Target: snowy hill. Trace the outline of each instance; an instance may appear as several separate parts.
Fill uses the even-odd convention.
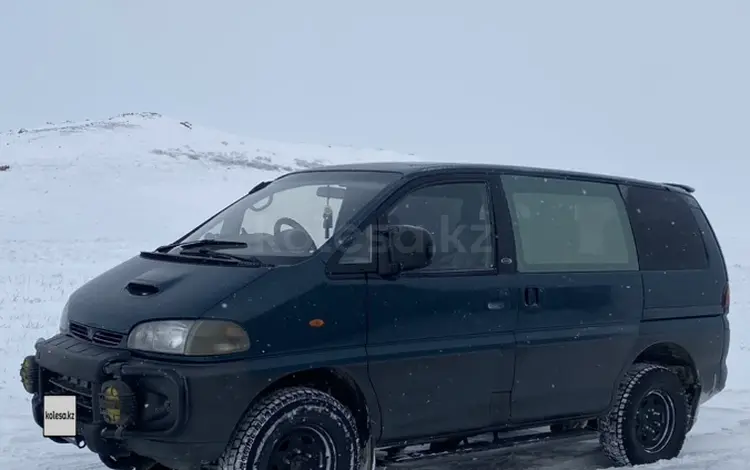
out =
[[[148,112],[122,114],[105,120],[63,123],[40,128],[11,130],[0,134],[0,145],[4,146],[1,153],[3,163],[25,166],[46,162],[60,168],[96,156],[100,163],[121,163],[165,169],[169,169],[169,158],[155,159],[152,155],[168,157],[174,160],[188,160],[199,161],[211,166],[248,168],[264,171],[289,171],[343,161],[359,161],[375,159],[403,159],[404,156],[390,152],[318,145],[290,144],[245,138],[162,116],[157,113]],[[124,152],[131,154],[130,158],[120,159]]]
[[[121,115],[107,120],[50,125],[39,129],[15,129],[0,134],[0,169],[0,202],[0,397],[0,468],[7,470],[81,470],[102,468],[94,454],[44,440],[30,417],[29,399],[17,379],[21,358],[32,351],[35,338],[54,334],[63,302],[82,283],[142,249],[148,249],[175,239],[264,179],[295,169],[330,163],[373,160],[411,160],[417,157],[384,151],[271,142],[244,138],[151,113]],[[750,350],[750,257],[738,250],[729,255],[733,300],[731,319],[733,329],[728,389],[704,408],[681,458],[652,468],[694,470],[720,466],[729,470],[745,468],[750,456]],[[593,441],[579,445],[557,444],[517,450],[511,455],[497,454],[462,464],[428,462],[424,468],[488,470],[502,461],[504,470],[531,468],[593,470],[607,465]],[[719,237],[723,241],[745,239],[743,222],[727,212],[714,215],[722,221]],[[733,198],[725,187],[706,178],[697,195],[724,202]],[[570,162],[569,167],[590,168],[587,162]],[[703,178],[697,174],[686,183]],[[653,176],[662,180],[664,173]]]
[[[0,181],[3,193],[15,196],[0,199],[0,240],[13,243],[24,243],[32,239],[48,239],[51,234],[43,228],[54,230],[54,239],[85,240],[92,232],[102,237],[143,241],[164,240],[184,232],[247,191],[259,181],[292,170],[340,162],[415,159],[391,152],[319,145],[288,144],[244,138],[152,113],[130,113],[99,121],[69,122],[37,129],[16,129],[0,134],[0,166],[8,166]]]

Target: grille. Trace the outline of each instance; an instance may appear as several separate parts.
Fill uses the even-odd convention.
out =
[[[46,380],[45,395],[75,395],[77,406],[76,412],[78,420],[85,423],[91,423],[93,420],[93,383],[73,377],[58,374],[45,369]]]
[[[123,342],[124,334],[88,327],[78,323],[71,322],[69,326],[70,334],[80,339],[96,344],[109,347],[118,346]]]

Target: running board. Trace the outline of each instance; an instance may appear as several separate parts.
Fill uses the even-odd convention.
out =
[[[393,454],[389,453],[376,458],[376,467],[436,459],[442,457],[450,457],[460,455],[499,450],[525,445],[564,440],[582,440],[594,438],[597,434],[589,429],[575,429],[570,431],[552,432],[543,432],[502,437],[502,433],[494,433],[492,440],[478,440],[474,442],[468,440],[454,451],[438,451],[426,449],[422,451],[415,451],[409,452],[408,448],[401,452]]]

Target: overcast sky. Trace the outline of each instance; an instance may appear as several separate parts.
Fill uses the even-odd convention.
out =
[[[535,1],[521,0],[299,0],[295,1],[199,0],[0,0],[0,129],[37,126],[52,121],[104,118],[128,111],[153,111],[252,137],[286,141],[353,145],[413,152],[442,159],[564,163],[570,160],[609,160],[625,167],[630,160],[682,162],[685,166],[747,159],[750,145],[750,0]]]

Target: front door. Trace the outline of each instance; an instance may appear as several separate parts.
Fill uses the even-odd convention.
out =
[[[637,339],[643,307],[643,289],[632,232],[621,194],[616,184],[525,176],[504,176],[503,185],[509,206],[516,245],[518,274],[515,278],[520,306],[516,335],[517,340],[515,378],[512,396],[512,421],[519,422],[598,413],[608,406],[617,378]]]
[[[444,180],[423,180],[404,190],[385,212],[389,224],[407,224],[423,227],[432,233],[435,243],[435,256],[431,265],[418,271],[404,273],[395,280],[373,276],[368,279],[368,336],[367,347],[370,375],[382,411],[383,439],[387,441],[483,428],[508,419],[514,363],[514,332],[517,311],[512,300],[507,262],[503,263],[497,253],[512,245],[512,240],[496,238],[497,215],[492,204],[492,189],[486,175],[466,176]]]

